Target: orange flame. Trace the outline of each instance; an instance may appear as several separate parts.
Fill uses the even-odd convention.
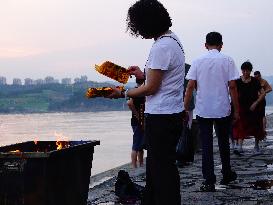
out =
[[[67,141],[56,141],[57,150],[61,150],[62,149],[70,147],[69,146],[69,142]]]
[[[70,147],[69,146],[69,142],[68,137],[67,137],[60,133],[56,133],[55,131],[55,136],[57,137],[56,144],[57,148],[55,149],[60,150],[66,148]]]
[[[22,151],[18,150],[13,150],[8,152],[15,153],[20,153]]]

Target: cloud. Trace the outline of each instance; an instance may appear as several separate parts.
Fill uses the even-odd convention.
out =
[[[125,21],[128,8],[136,0],[102,0],[98,1],[92,0],[1,0],[0,19],[1,30],[0,41],[0,63],[1,75],[6,75],[10,78],[31,76],[42,78],[46,75],[52,75],[57,77],[66,76],[76,76],[87,73],[89,77],[98,80],[102,79],[97,74],[90,71],[89,66],[109,59],[125,66],[133,64],[143,66],[146,60],[152,41],[131,38],[125,31],[127,26]],[[273,0],[251,0],[206,0],[186,1],[176,0],[160,0],[168,9],[173,20],[172,30],[180,37],[185,49],[187,62],[191,62],[195,57],[206,51],[203,46],[206,33],[213,30],[221,32],[224,38],[224,52],[232,56],[239,66],[243,59],[250,59],[259,66],[266,75],[271,74],[271,68],[273,60],[270,56],[273,52],[273,30],[271,23],[273,16],[272,12]]]

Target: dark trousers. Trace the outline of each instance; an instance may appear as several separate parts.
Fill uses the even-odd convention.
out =
[[[231,170],[230,163],[230,155],[229,138],[230,120],[230,116],[221,118],[204,118],[197,116],[200,132],[200,137],[202,141],[202,170],[203,176],[207,184],[215,184],[216,180],[216,177],[214,173],[213,147],[213,124],[215,127],[216,135],[218,139],[218,143],[220,154],[222,165],[222,173],[224,176],[229,174]]]
[[[147,148],[146,171],[146,191],[144,199],[144,205],[181,205],[180,186],[180,178],[177,167],[175,163],[176,159],[176,145],[178,141],[180,135],[182,131],[182,114],[180,113],[178,114],[172,114],[168,115],[158,114],[159,115],[151,114],[145,114],[145,136]]]

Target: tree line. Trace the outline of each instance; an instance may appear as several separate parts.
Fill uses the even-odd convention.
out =
[[[0,113],[32,113],[55,112],[75,112],[98,111],[128,110],[128,109],[125,99],[114,99],[96,98],[88,99],[84,96],[86,92],[89,87],[101,87],[114,86],[109,83],[101,83],[90,81],[83,83],[76,83],[71,85],[55,84],[31,85],[27,86],[23,85],[0,85]],[[273,106],[273,94],[271,91],[266,97],[268,106]]]

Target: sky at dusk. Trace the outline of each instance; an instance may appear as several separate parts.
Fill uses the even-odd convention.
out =
[[[19,78],[24,79],[29,77],[35,79],[52,76],[58,79],[69,77],[73,79],[82,75],[87,75],[89,80],[98,81],[110,80],[94,71],[94,64],[99,64],[106,60],[110,60],[125,67],[136,65],[143,67],[153,41],[131,37],[126,31],[126,17],[128,8],[136,1],[128,0],[0,0],[0,76],[6,76],[10,84],[13,78]],[[224,45],[222,52],[233,57],[238,68],[246,60],[250,60],[253,64],[255,70],[260,70],[264,76],[273,75],[273,0],[268,0],[163,0],[161,1],[168,10],[173,21],[172,30],[178,35],[184,47],[187,62],[191,63],[193,59],[206,51],[204,47],[205,35],[212,30],[222,33]]]

